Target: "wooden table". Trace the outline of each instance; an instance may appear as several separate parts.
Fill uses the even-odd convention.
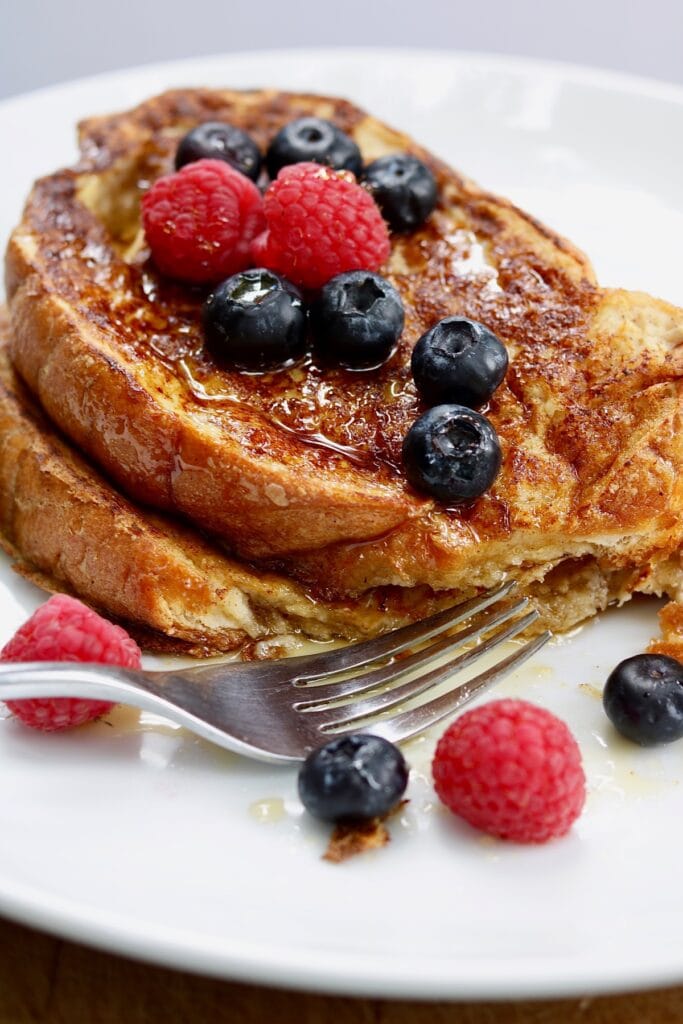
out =
[[[0,919],[0,1024],[154,1024],[158,1021],[167,1024],[323,1024],[329,1021],[335,1024],[679,1024],[683,1019],[683,988],[627,996],[500,1004],[490,1003],[413,1003],[310,995],[217,981],[141,964],[66,942]]]

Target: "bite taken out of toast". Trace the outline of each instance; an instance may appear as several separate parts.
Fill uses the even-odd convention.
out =
[[[81,163],[37,182],[7,251],[7,281],[11,323],[10,353],[17,371],[58,428],[134,502],[178,515],[289,582],[294,578],[326,600],[356,602],[379,587],[468,593],[512,576],[566,627],[636,590],[678,593],[683,519],[681,403],[683,311],[643,294],[600,288],[584,254],[503,199],[489,195],[400,134],[343,100],[269,92],[185,90],[162,95],[127,113],[89,120],[81,126]],[[139,198],[157,177],[170,171],[178,141],[191,127],[205,120],[225,120],[248,131],[263,149],[282,125],[305,113],[329,118],[357,141],[365,161],[396,151],[415,153],[438,179],[439,203],[425,224],[412,233],[394,236],[385,273],[402,297],[407,320],[397,350],[381,368],[361,373],[320,365],[310,356],[290,368],[259,375],[227,371],[216,364],[203,343],[199,320],[203,295],[165,279],[155,269],[140,229]],[[507,348],[511,368],[485,410],[500,439],[504,461],[492,489],[468,506],[447,508],[409,487],[400,461],[404,435],[424,409],[411,378],[410,355],[419,336],[437,321],[454,313],[478,320],[495,332]]]

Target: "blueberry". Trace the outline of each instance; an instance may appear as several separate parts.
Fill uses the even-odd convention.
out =
[[[436,205],[438,197],[437,183],[431,170],[421,161],[412,155],[399,153],[382,157],[369,164],[363,174],[363,180],[374,198],[391,229],[398,232],[414,230],[424,222]]]
[[[254,371],[272,369],[286,364],[302,355],[306,344],[306,315],[301,294],[289,281],[266,269],[256,268],[233,275],[218,286],[205,302],[202,317],[206,344],[216,358],[222,363],[233,368]]]
[[[400,296],[392,284],[377,274],[366,271],[351,271],[332,278],[322,289],[310,310],[312,334],[321,355],[351,368],[366,368],[379,365],[389,356],[403,329],[404,311]]]
[[[304,117],[288,123],[279,131],[269,146],[266,156],[266,162],[269,175],[273,180],[283,166],[304,161],[323,164],[339,170],[344,169],[351,170],[358,178],[362,170],[362,160],[359,148],[352,139],[331,122],[315,117]]]
[[[404,793],[408,779],[408,768],[402,755],[396,746],[381,737],[364,734],[355,734],[334,739],[308,755],[299,773],[298,790],[301,800],[309,814],[326,821],[340,821],[371,818],[384,815],[394,807]]]
[[[498,473],[501,462],[501,450],[497,435],[491,423],[482,415],[472,410],[456,404],[444,404],[432,408],[415,422],[407,433],[403,445],[403,464],[408,481],[418,490],[423,491],[445,503],[459,503],[478,497],[491,487]]]
[[[465,318],[453,316],[442,320],[421,336],[413,351],[411,365],[414,380],[421,397],[430,405],[452,402],[475,408],[487,402],[502,381],[508,368],[508,357],[505,347],[495,335],[480,323]]]
[[[197,126],[184,136],[178,146],[175,159],[176,170],[189,163],[202,159],[219,159],[225,161],[238,171],[254,181],[258,179],[262,164],[262,158],[259,148],[251,137],[240,129],[229,124],[218,122],[206,122]]]
[[[653,654],[641,654],[624,660],[609,674],[603,693],[603,707],[609,719],[623,736],[644,746],[670,742],[683,737],[683,664],[668,656]]]

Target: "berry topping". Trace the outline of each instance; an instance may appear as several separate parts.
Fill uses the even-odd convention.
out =
[[[325,165],[338,170],[348,170],[359,176],[362,169],[362,159],[360,151],[355,142],[335,125],[329,121],[314,117],[303,117],[287,124],[280,130],[271,143],[266,154],[266,161],[268,172],[271,178],[275,178],[282,167],[301,162],[312,162]]]
[[[369,164],[363,174],[363,180],[376,201],[391,229],[398,232],[414,230],[423,223],[435,207],[438,197],[437,185],[433,174],[423,162],[410,154],[396,154],[382,157]]]
[[[315,817],[328,821],[345,821],[357,819],[367,819],[387,814],[396,804],[405,790],[408,779],[408,768],[401,752],[389,741],[373,735],[356,734],[337,738],[310,753],[301,768],[298,779],[299,796],[307,811]]]
[[[408,481],[418,490],[423,491],[445,503],[457,503],[475,499],[489,489],[497,476],[501,462],[501,450],[497,435],[491,423],[481,414],[457,404],[444,404],[432,408],[415,422],[406,435],[403,445],[403,464]]]
[[[491,702],[463,714],[447,730],[437,745],[432,767],[436,793],[446,806],[474,827],[501,838],[526,843],[540,843],[565,834],[581,812],[585,798],[585,780],[579,748],[566,724],[546,710],[524,701],[506,699]]]
[[[416,386],[422,398],[431,405],[453,402],[473,408],[477,408],[487,402],[504,378],[508,365],[507,351],[496,336],[480,323],[464,318],[452,316],[442,320],[421,336],[413,351],[411,365]]]
[[[235,275],[220,284],[208,298],[203,308],[203,324],[206,343],[216,358],[224,364],[234,368],[255,371],[276,368],[294,360],[303,353],[306,343],[306,316],[300,292],[294,285],[269,270],[256,268]]]
[[[212,283],[244,269],[250,264],[250,246],[254,238],[264,227],[262,196],[253,182],[221,160],[202,159],[187,165],[177,172],[157,180],[142,198],[142,218],[145,234],[155,262],[163,273],[190,283]]]
[[[141,654],[137,645],[122,628],[107,621],[77,600],[66,595],[59,594],[52,597],[34,613],[0,652],[0,662],[56,661],[101,663],[136,669],[141,668]],[[8,701],[7,706],[25,725],[44,731],[55,731],[70,728],[98,718],[113,706],[110,702],[87,699],[51,697]]]
[[[339,172],[311,163],[301,163],[283,168],[265,193],[264,206],[267,228],[265,234],[257,239],[252,249],[254,260],[283,275],[298,285],[310,289],[317,289],[338,274],[351,270],[377,270],[389,256],[390,248],[387,228],[374,201],[366,191],[357,184],[349,172]]]
[[[671,742],[683,737],[683,664],[668,656],[653,654],[641,654],[624,660],[616,666],[607,679],[603,694],[603,706],[608,717],[618,731],[625,737],[644,746]]]
[[[175,156],[175,166],[177,170],[189,163],[204,159],[215,159],[224,161],[238,171],[254,181],[258,179],[262,163],[262,158],[258,147],[254,141],[246,132],[229,124],[218,122],[206,122],[194,128],[181,139]]]
[[[379,365],[389,356],[401,333],[404,322],[404,310],[399,294],[389,281],[370,271],[351,271],[336,276],[325,285],[310,310],[313,335],[320,354],[351,368],[365,368]]]

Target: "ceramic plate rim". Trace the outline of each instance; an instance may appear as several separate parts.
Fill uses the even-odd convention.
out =
[[[443,999],[501,1001],[530,998],[543,999],[633,992],[679,984],[683,976],[683,967],[677,957],[668,962],[659,960],[656,967],[639,959],[621,960],[619,968],[606,970],[602,964],[583,965],[580,980],[569,962],[560,958],[526,958],[524,975],[520,977],[520,960],[495,956],[496,978],[493,988],[489,961],[468,964],[469,976],[448,977],[451,961],[445,958],[422,966],[419,985],[413,976],[397,974],[395,958],[389,956],[367,959],[317,950],[315,963],[302,966],[300,954],[284,953],[281,945],[206,942],[202,935],[185,929],[169,930],[154,926],[132,932],[126,928],[125,919],[113,914],[94,920],[65,901],[32,892],[29,887],[15,886],[15,896],[7,892],[0,878],[0,912],[17,922],[108,952],[183,971],[233,981],[323,994],[413,1000],[439,1000]]]
[[[210,941],[187,929],[164,930],[154,925],[126,927],[126,918],[112,913],[93,919],[77,902],[64,900],[0,877],[0,912],[17,921],[117,953],[181,969],[247,982],[264,983],[263,972],[268,969],[266,984],[325,992],[415,999],[462,998],[505,999],[530,996],[541,997],[629,990],[667,985],[683,980],[683,965],[678,954],[667,961],[664,955],[655,962],[621,961],[617,969],[598,963],[582,966],[580,977],[563,958],[527,958],[521,978],[519,960],[495,955],[496,978],[492,981],[490,961],[468,965],[470,976],[449,976],[445,960],[424,966],[423,978],[397,976],[394,958],[385,956],[368,959],[317,949],[316,963],[303,963],[279,944],[260,943],[246,948],[237,940]],[[636,75],[583,66],[575,63],[482,53],[421,48],[312,47],[282,50],[259,50],[157,62],[97,74],[14,95],[0,101],[0,111],[67,95],[92,85],[112,86],[129,78],[170,75],[178,77],[191,68],[194,76],[204,67],[218,66],[219,62],[257,60],[269,56],[301,60],[328,54],[336,59],[377,59],[399,53],[418,60],[432,58],[495,71],[552,73],[567,81],[642,95],[683,105],[683,86]]]
[[[573,81],[651,96],[653,98],[683,103],[683,85],[654,77],[593,66],[570,61],[545,59],[513,54],[498,54],[485,51],[411,47],[343,46],[339,47],[312,47],[226,51],[220,54],[200,55],[165,61],[153,61],[67,80],[10,95],[0,100],[0,108],[80,89],[88,85],[103,85],[125,79],[130,76],[176,74],[186,68],[194,68],[201,64],[210,67],[226,60],[259,60],[269,57],[302,60],[327,56],[349,60],[357,58],[378,60],[399,54],[405,58],[418,60],[433,56],[436,60],[450,60],[464,66],[468,65],[501,71],[530,71],[557,74]]]

